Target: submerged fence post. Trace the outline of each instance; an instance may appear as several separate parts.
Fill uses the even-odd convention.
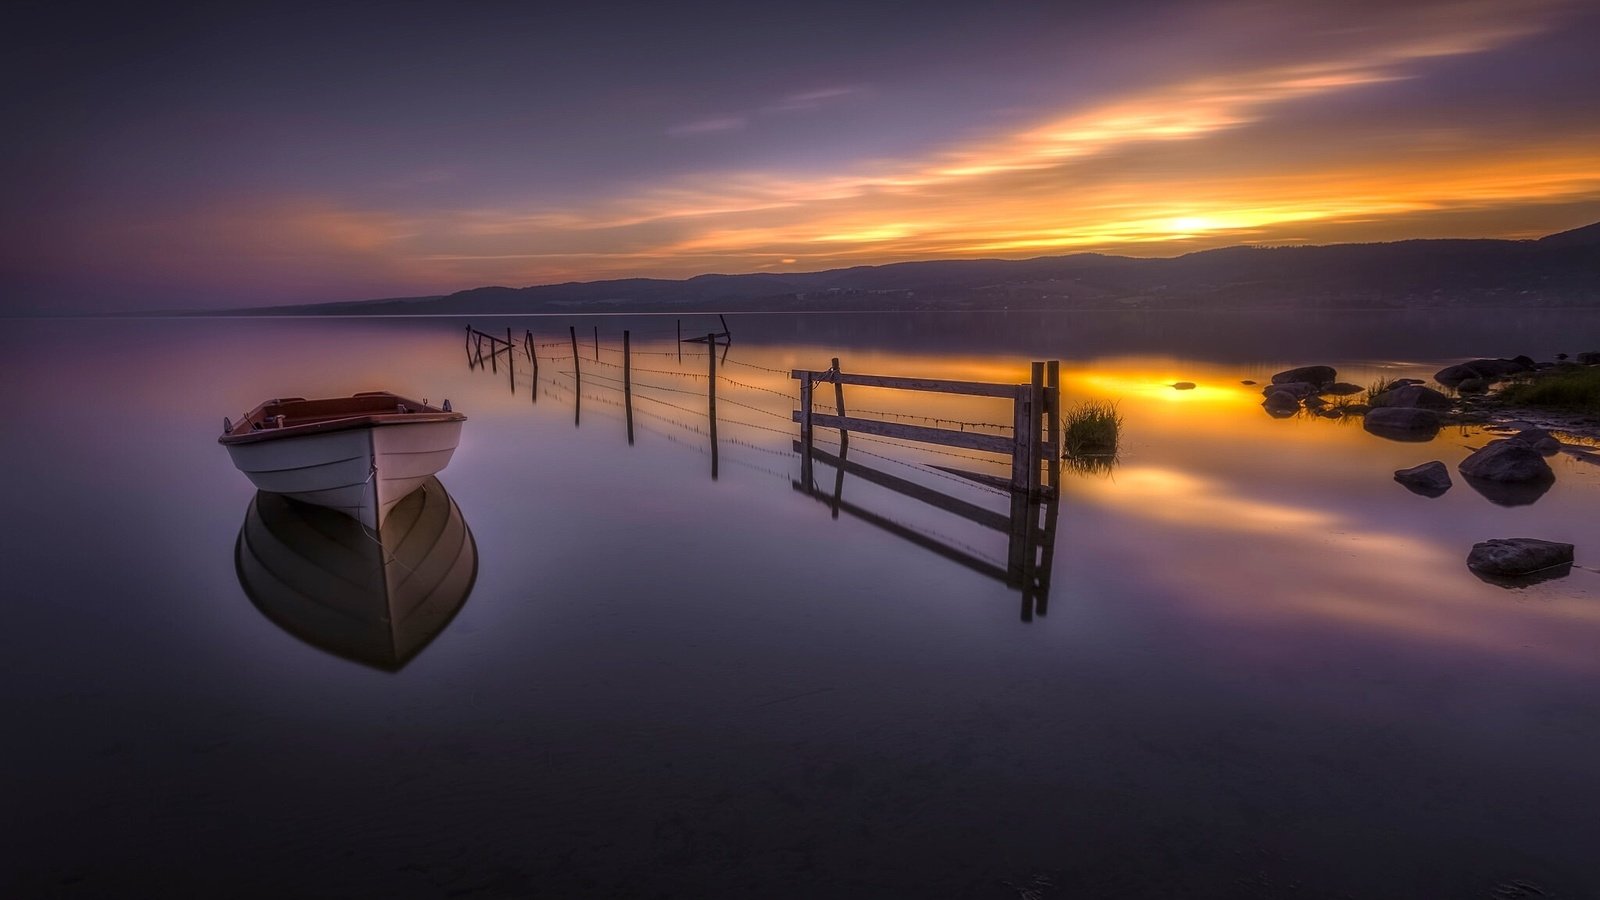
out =
[[[623,365],[626,425],[627,437],[630,446],[634,444],[634,435],[632,401],[631,384],[631,340],[630,331],[625,329],[623,333]]]
[[[717,479],[719,457],[717,431],[716,396],[716,354],[708,352],[708,407],[710,431],[712,469],[713,480]]]
[[[708,408],[710,427],[712,474],[713,480],[717,480],[718,472],[718,452],[716,402],[716,354],[708,351]],[[710,341],[712,335],[708,334],[708,349],[711,345]]]
[[[1035,361],[1031,364],[1029,405],[1030,409],[1030,430],[1027,448],[1028,456],[1028,490],[1030,499],[1037,499],[1040,494],[1040,466],[1042,455],[1040,427],[1040,417],[1043,412],[1044,398],[1044,362]]]
[[[506,330],[507,337],[506,340],[507,345],[506,350],[508,365],[508,377],[512,394],[515,395],[514,350],[511,328],[508,326]]]
[[[1059,360],[1049,360],[1046,365],[1046,384],[1047,434],[1048,462],[1059,460],[1061,455],[1060,420],[1060,395]],[[1047,482],[1052,489],[1058,486],[1059,466],[1051,465],[1047,467]]]
[[[576,341],[575,326],[569,326],[569,333],[572,349],[572,360],[574,368],[574,420],[575,428],[580,424],[581,398],[581,374],[578,350]]]
[[[681,323],[681,319],[676,320],[677,328],[677,351],[678,361],[681,365],[682,359],[682,346]]]
[[[842,500],[842,489],[845,472],[845,464],[849,447],[849,434],[842,424],[839,429],[840,445],[836,470],[834,490],[830,504],[831,518],[838,519]],[[843,397],[842,381],[839,377],[841,367],[839,357],[831,358],[837,415],[841,419],[845,419],[846,413]],[[728,341],[731,347],[731,334]]]
[[[1014,393],[1012,467],[1010,482],[1010,489],[1014,492],[1026,492],[1029,488],[1026,468],[1028,455],[1027,450],[1030,430],[1031,385],[1016,385]]]
[[[594,325],[593,340],[594,356],[597,361],[599,358],[598,331],[598,325]]]
[[[803,372],[800,382],[800,404],[801,410],[800,421],[802,456],[802,480],[808,490],[812,487],[813,481],[812,410],[813,386],[811,372]]]
[[[842,382],[839,377],[841,370],[840,359],[836,357],[831,359],[836,405],[836,413],[842,420],[846,415],[843,394]],[[841,459],[848,446],[848,432],[842,425],[839,429],[840,437]],[[837,510],[835,510],[835,519],[837,516]]]

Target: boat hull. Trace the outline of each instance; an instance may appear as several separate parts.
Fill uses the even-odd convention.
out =
[[[449,463],[460,437],[462,421],[393,423],[297,436],[290,439],[226,445],[233,463],[258,489],[342,512],[370,528],[379,529],[396,505]]]

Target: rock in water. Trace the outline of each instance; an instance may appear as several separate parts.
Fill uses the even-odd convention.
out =
[[[1409,407],[1440,410],[1448,409],[1451,405],[1451,399],[1441,392],[1419,385],[1412,384],[1393,388],[1382,393],[1373,398],[1372,405],[1376,407]]]
[[[1268,394],[1265,398],[1262,405],[1268,412],[1276,417],[1284,417],[1280,413],[1292,414],[1301,408],[1299,398],[1288,392],[1274,392]]]
[[[1574,556],[1574,544],[1528,538],[1491,539],[1474,545],[1467,559],[1467,566],[1477,574],[1505,578],[1517,578],[1549,572],[1554,573],[1560,568],[1570,569]]]
[[[1471,454],[1457,466],[1461,474],[1470,478],[1501,483],[1518,483],[1550,481],[1554,480],[1554,472],[1537,450],[1525,443],[1512,439],[1494,441]]]
[[[1363,427],[1370,433],[1393,440],[1406,441],[1428,441],[1438,434],[1441,423],[1439,415],[1432,410],[1406,407],[1387,407],[1370,410],[1364,417]]]
[[[1332,367],[1323,365],[1314,365],[1295,368],[1274,374],[1270,380],[1275,384],[1293,382],[1306,382],[1316,386],[1333,382],[1336,378],[1337,371]]]
[[[1436,381],[1448,387],[1456,387],[1463,381],[1475,378],[1492,380],[1534,369],[1533,361],[1525,356],[1514,359],[1480,359],[1447,367],[1437,372],[1434,377]]]
[[[1196,386],[1196,384],[1192,382],[1178,382],[1172,384],[1171,387],[1177,390],[1193,390]]]
[[[1342,382],[1337,382],[1328,385],[1323,389],[1322,393],[1337,396],[1347,396],[1362,393],[1365,389],[1358,385]]]
[[[1540,428],[1527,428],[1506,440],[1526,444],[1543,456],[1548,457],[1553,455],[1561,449],[1563,443],[1547,430]]]
[[[1297,399],[1303,399],[1317,393],[1316,385],[1305,382],[1286,382],[1271,384],[1265,387],[1262,392],[1266,397],[1276,393],[1289,393]]]
[[[1394,474],[1395,480],[1414,493],[1432,498],[1444,494],[1453,484],[1443,461],[1432,461],[1414,467],[1398,470]]]

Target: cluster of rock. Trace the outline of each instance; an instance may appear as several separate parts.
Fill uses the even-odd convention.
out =
[[[1495,383],[1517,376],[1563,367],[1600,365],[1600,351],[1580,352],[1571,360],[1564,354],[1559,354],[1556,361],[1535,361],[1524,354],[1511,358],[1479,359],[1446,367],[1435,373],[1434,377],[1437,382],[1464,395],[1485,393]]]
[[[1562,444],[1544,429],[1527,429],[1511,437],[1493,441],[1469,455],[1458,466],[1458,471],[1469,484],[1490,500],[1500,505],[1525,505],[1538,499],[1554,482],[1555,474],[1545,458],[1557,452]],[[1453,485],[1444,462],[1435,460],[1416,466],[1395,471],[1394,479],[1415,493],[1430,497],[1440,496]]]
[[[1461,396],[1454,397],[1428,386],[1419,378],[1402,378],[1388,384],[1387,389],[1364,403],[1329,400],[1362,392],[1361,386],[1336,381],[1337,371],[1329,365],[1302,366],[1277,373],[1262,390],[1264,411],[1276,418],[1286,418],[1307,413],[1332,418],[1361,414],[1367,431],[1396,441],[1430,441],[1447,421],[1473,417],[1472,394],[1483,394],[1495,382],[1548,369],[1581,365],[1600,365],[1600,351],[1578,353],[1572,361],[1560,354],[1557,361],[1537,362],[1530,357],[1484,358],[1445,367],[1433,375],[1436,382]]]
[[[1329,417],[1338,417],[1367,411],[1365,406],[1345,405],[1334,408],[1326,398],[1330,396],[1346,396],[1364,391],[1360,386],[1336,381],[1337,371],[1331,366],[1316,365],[1290,369],[1272,376],[1271,383],[1263,389],[1263,406],[1269,415],[1279,418],[1285,418],[1306,411]]]
[[[1545,458],[1560,450],[1561,443],[1545,429],[1527,429],[1511,437],[1490,442],[1458,463],[1458,471],[1472,487],[1499,505],[1520,505],[1534,502],[1554,483],[1555,475]],[[1530,538],[1508,538],[1481,542],[1473,546],[1466,564],[1482,579],[1506,586],[1519,586],[1568,574],[1573,560],[1573,545]],[[1394,472],[1394,479],[1413,492],[1431,498],[1441,496],[1453,485],[1444,462],[1436,460]]]
[[[1269,415],[1281,418],[1307,413],[1331,417],[1360,414],[1366,431],[1396,441],[1430,441],[1457,407],[1457,400],[1417,379],[1405,378],[1390,383],[1367,404],[1331,403],[1326,397],[1351,395],[1363,391],[1359,386],[1337,382],[1337,371],[1329,365],[1295,367],[1275,374],[1263,391],[1263,407]],[[1559,451],[1563,444],[1545,429],[1528,428],[1511,437],[1490,442],[1461,461],[1457,470],[1467,483],[1494,503],[1509,506],[1533,503],[1555,482],[1555,473],[1545,458]],[[1564,575],[1571,569],[1574,545],[1528,538],[1486,540],[1472,547],[1467,566],[1483,579],[1513,586]],[[1579,353],[1570,363],[1563,353],[1557,362],[1536,362],[1528,356],[1475,360],[1443,368],[1433,376],[1440,385],[1464,395],[1486,392],[1493,382],[1560,366],[1600,365],[1600,351]],[[1426,497],[1441,497],[1453,484],[1445,463],[1436,460],[1394,472],[1394,479],[1413,492]]]

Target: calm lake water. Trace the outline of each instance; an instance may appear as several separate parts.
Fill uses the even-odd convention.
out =
[[[569,346],[542,346],[540,379],[467,367],[461,319],[6,321],[0,339],[12,412],[4,421],[7,708],[5,896],[1360,898],[1599,896],[1600,573],[1600,466],[1560,454],[1555,487],[1531,505],[1499,507],[1462,482],[1432,501],[1393,483],[1392,470],[1439,458],[1452,467],[1487,436],[1453,427],[1427,445],[1386,442],[1347,422],[1266,417],[1251,386],[1290,364],[1332,363],[1347,382],[1427,374],[1459,358],[1598,349],[1600,312],[1489,314],[945,314],[728,317],[735,338],[718,382],[718,478],[711,479],[703,354],[678,361],[673,317],[480,319],[473,325],[559,345],[576,326],[583,386],[573,384]],[[375,389],[451,402],[470,418],[442,482],[476,541],[476,578],[454,618],[399,667],[354,662],[282,627],[245,594],[234,553],[255,493],[215,441],[223,422],[270,396],[334,396]],[[1063,475],[1047,598],[1030,601],[983,566],[1006,567],[1007,534],[819,463],[814,496],[799,489],[790,367],[822,369],[837,355],[846,371],[1005,382],[1025,380],[1029,360],[1061,359],[1066,403],[1115,398],[1126,421],[1124,453],[1111,473]],[[1006,497],[930,464],[1001,474],[1006,465],[856,436],[849,459],[1005,516]],[[1568,577],[1517,590],[1480,582],[1463,564],[1473,542],[1512,535],[1578,543],[1578,566]],[[846,404],[909,422],[1010,423],[1008,402],[846,388]],[[628,445],[618,384],[622,329],[635,340],[635,444]],[[715,330],[716,317],[688,316],[685,332]]]

